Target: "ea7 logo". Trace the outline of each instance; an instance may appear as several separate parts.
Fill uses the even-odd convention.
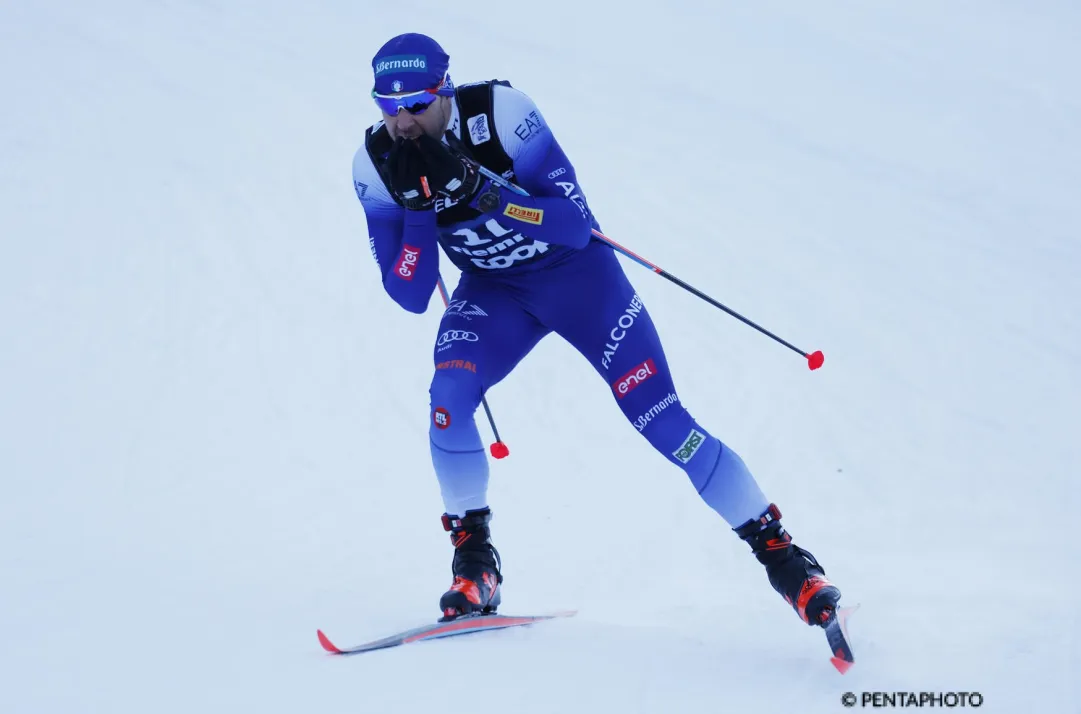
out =
[[[445,316],[460,316],[469,321],[474,317],[487,317],[488,315],[482,308],[475,304],[472,304],[463,299],[453,301],[449,304],[444,313]]]
[[[693,428],[690,433],[681,446],[672,455],[679,461],[685,464],[689,462],[697,452],[705,439],[705,435]]]
[[[394,269],[397,274],[404,280],[408,281],[412,281],[419,257],[420,249],[404,244],[403,249],[398,261]]]
[[[519,125],[515,128],[515,133],[522,142],[527,142],[537,136],[543,125],[537,111],[531,111]]]
[[[653,360],[651,358],[634,367],[626,374],[614,383],[612,385],[614,391],[617,399],[621,399],[642,383],[656,374],[656,368]]]

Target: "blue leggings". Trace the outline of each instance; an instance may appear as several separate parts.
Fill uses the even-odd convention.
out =
[[[485,391],[501,381],[543,337],[554,331],[572,345],[595,367],[627,420],[667,460],[685,472],[701,498],[734,528],[762,514],[770,505],[739,456],[694,420],[676,391],[656,328],[611,248],[596,241],[559,264],[517,276],[464,274],[440,323],[434,354],[435,370],[430,389],[430,437],[432,457],[447,514],[462,516],[466,510],[487,507],[488,459],[474,416]]]

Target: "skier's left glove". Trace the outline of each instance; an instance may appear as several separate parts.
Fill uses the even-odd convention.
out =
[[[428,183],[432,191],[445,196],[456,203],[469,202],[481,187],[483,176],[478,173],[474,165],[457,154],[447,145],[425,134],[417,140],[417,145],[427,165],[428,172],[427,177]]]

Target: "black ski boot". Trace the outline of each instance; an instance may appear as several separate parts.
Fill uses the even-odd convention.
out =
[[[444,514],[442,518],[444,529],[450,532],[455,551],[452,564],[453,584],[441,598],[440,606],[444,616],[439,621],[444,622],[464,615],[493,613],[500,603],[502,576],[500,572],[501,563],[498,552],[491,544],[488,523],[492,518],[489,508],[466,511],[465,517],[457,518]]]
[[[761,517],[749,521],[735,529],[736,534],[750,545],[755,556],[765,566],[770,584],[793,608],[802,620],[808,624],[824,626],[830,619],[841,596],[839,589],[824,577],[824,569],[810,553],[794,544],[790,535],[780,523],[781,514],[776,505],[772,504]]]

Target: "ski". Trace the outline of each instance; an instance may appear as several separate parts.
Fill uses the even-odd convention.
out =
[[[826,637],[832,653],[830,661],[841,674],[845,674],[855,662],[854,654],[851,645],[851,641],[847,629],[847,621],[849,616],[858,609],[859,605],[837,609],[822,626],[825,631]]]
[[[540,615],[524,616],[511,616],[495,614],[462,616],[446,622],[435,622],[398,633],[376,640],[355,646],[342,648],[335,646],[322,630],[317,630],[318,639],[324,650],[335,655],[351,655],[399,646],[415,642],[444,638],[479,632],[528,625],[547,620],[575,615],[577,611],[569,610]]]

